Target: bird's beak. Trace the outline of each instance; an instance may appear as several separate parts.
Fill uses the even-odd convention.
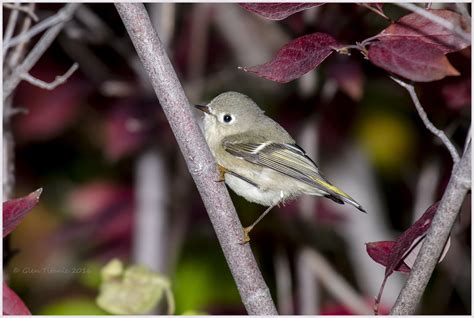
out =
[[[211,114],[210,109],[208,106],[200,105],[194,105],[194,107],[203,112],[209,114]]]

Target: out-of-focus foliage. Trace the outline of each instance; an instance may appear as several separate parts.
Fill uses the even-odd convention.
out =
[[[129,315],[144,314],[150,312],[156,307],[162,298],[166,296],[169,316],[174,313],[174,299],[171,290],[170,281],[162,275],[154,273],[144,266],[138,265],[133,265],[124,269],[122,262],[117,259],[113,259],[102,268],[101,275],[102,280],[99,294],[96,300],[99,307],[111,313],[119,315]]]
[[[24,195],[42,186],[41,201],[6,239],[4,246],[4,270],[8,285],[24,302],[33,314],[68,315],[107,314],[94,303],[100,288],[100,268],[116,257],[128,264],[136,264],[137,204],[137,164],[143,153],[151,147],[158,149],[164,170],[159,191],[166,200],[159,203],[167,217],[163,276],[169,277],[176,304],[176,314],[245,314],[245,310],[203,205],[186,168],[179,149],[113,4],[85,4],[78,12],[30,73],[49,82],[76,61],[81,67],[66,83],[51,91],[41,90],[23,81],[13,95],[13,105],[28,109],[28,114],[17,114],[12,120],[15,149],[16,194]],[[408,31],[383,17],[382,13],[394,21],[409,18],[411,13],[392,4],[347,4],[331,3],[294,10],[293,4],[268,8],[276,20],[269,21],[254,8],[251,13],[238,4],[146,4],[159,35],[169,32],[168,53],[191,104],[206,104],[219,93],[232,90],[247,94],[288,131],[331,180],[335,171],[347,171],[364,166],[364,179],[352,181],[368,198],[366,203],[378,202],[378,208],[358,217],[380,230],[353,229],[354,234],[368,242],[395,240],[421,216],[413,209],[420,197],[417,189],[427,165],[434,164],[438,175],[420,190],[434,201],[440,200],[453,165],[447,151],[422,123],[406,91],[389,79],[387,69],[401,75],[387,65],[386,55],[381,57],[382,68],[364,58],[363,50],[349,49],[350,56],[337,51],[338,47],[304,43],[300,48],[314,48],[316,52],[298,51],[298,55],[283,54],[304,63],[284,76],[286,84],[276,83],[236,67],[262,65],[278,56],[278,50],[290,43],[301,44],[301,37],[317,34],[312,39],[331,39],[327,44],[354,45],[385,30],[389,35],[365,44],[368,51],[392,44]],[[363,244],[356,247],[343,230],[351,225],[349,211],[324,198],[310,203],[299,200],[271,212],[254,231],[251,244],[263,275],[277,304],[288,302],[299,314],[302,301],[298,252],[303,248],[317,249],[371,307],[376,291],[368,291],[369,281],[378,286],[384,275],[384,267],[370,260]],[[471,121],[471,48],[445,34],[455,51],[423,39],[419,40],[442,51],[435,56],[444,62],[441,74],[461,74],[415,85],[417,93],[431,121],[446,133],[458,149],[462,149]],[[466,202],[452,236],[453,249],[435,271],[420,308],[422,314],[470,314],[471,300],[470,205]],[[317,314],[349,314],[354,312],[320,287]],[[288,257],[289,299],[281,300],[275,259],[278,252]],[[231,194],[243,224],[248,225],[263,211],[262,207]],[[42,3],[36,5],[35,11],[41,20],[57,12],[62,4]],[[387,313],[393,304],[389,299],[389,289],[400,277],[394,274],[385,290],[378,313]],[[374,271],[356,265],[354,250],[374,264]],[[433,4],[433,10],[456,12],[456,19],[461,13],[454,4]],[[12,11],[3,8],[4,29]],[[378,193],[365,193],[367,184],[375,187]],[[165,305],[158,307],[157,312],[166,313]],[[36,38],[27,45],[29,49],[37,42]]]

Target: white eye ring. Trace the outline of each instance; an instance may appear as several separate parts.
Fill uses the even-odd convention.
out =
[[[231,114],[225,113],[221,115],[220,120],[222,123],[227,124],[232,124],[230,123],[234,122],[234,118]]]

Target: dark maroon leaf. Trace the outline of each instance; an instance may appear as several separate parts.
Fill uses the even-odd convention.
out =
[[[441,89],[441,93],[447,104],[449,108],[455,109],[459,109],[466,106],[470,105],[471,101],[471,80],[469,76],[459,81],[445,84]]]
[[[244,71],[253,73],[260,77],[281,83],[286,83],[300,77],[315,68],[331,54],[336,49],[341,46],[338,42],[328,34],[322,33],[313,33],[298,38],[288,43],[279,49],[275,57],[269,62],[261,65],[250,67],[242,67]]]
[[[249,11],[257,14],[265,18],[272,20],[280,20],[284,19],[289,16],[301,11],[314,7],[322,5],[324,3],[241,3],[240,6]]]
[[[31,315],[31,313],[19,296],[12,290],[7,286],[5,282],[3,282],[3,315]]]
[[[38,203],[42,190],[41,188],[37,190],[22,198],[9,200],[3,203],[3,237],[7,236],[10,233],[14,230],[23,219],[30,210]]]
[[[408,229],[398,238],[394,247],[393,248],[389,258],[389,263],[386,268],[385,275],[390,276],[403,260],[415,240],[425,235],[431,224],[431,222],[434,216],[440,202],[436,202],[436,203],[429,207],[425,213]]]
[[[389,259],[394,247],[396,243],[395,241],[380,241],[378,242],[372,242],[366,244],[366,248],[367,252],[372,259],[378,263],[386,267],[389,263]],[[405,263],[401,262],[395,269],[395,271],[405,272],[406,273],[410,272],[410,268]]]
[[[399,39],[401,40],[379,41],[371,44],[368,53],[369,60],[374,64],[386,70],[411,80],[421,82],[427,82],[441,79],[446,76],[455,75],[459,75],[459,73],[449,62],[443,52],[434,45],[423,41],[415,40]]]
[[[392,24],[378,35],[378,40],[409,39],[415,39],[436,45],[443,53],[447,53],[460,50],[470,45],[470,43],[452,31],[416,13],[412,13],[403,17],[397,22]],[[470,19],[452,11],[446,10],[427,10],[430,12],[450,22],[467,33],[471,33]]]
[[[341,90],[355,101],[358,101],[362,98],[365,78],[360,64],[351,60],[342,60],[337,62],[330,65],[328,69],[328,74],[330,78],[334,79]]]
[[[385,275],[378,295],[376,299],[376,303],[375,308],[377,308],[381,298],[385,284],[389,276],[395,271],[410,272],[410,267],[404,264],[404,260],[415,248],[421,244],[429,228],[439,205],[439,201],[438,201],[427,209],[423,215],[394,242],[386,241],[370,243],[366,244],[368,254],[377,262],[385,266]]]

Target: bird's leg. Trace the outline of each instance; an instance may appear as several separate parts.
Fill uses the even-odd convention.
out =
[[[262,220],[264,216],[270,212],[270,210],[276,205],[271,205],[273,206],[268,207],[250,226],[243,228],[244,235],[243,240],[239,243],[241,244],[245,244],[249,242],[250,240],[249,234],[251,230],[255,227],[258,222]]]
[[[229,172],[229,170],[228,170],[224,167],[219,164],[217,164],[217,168],[219,173],[219,177],[217,181],[216,179],[216,182],[224,182],[225,180],[225,173]]]

